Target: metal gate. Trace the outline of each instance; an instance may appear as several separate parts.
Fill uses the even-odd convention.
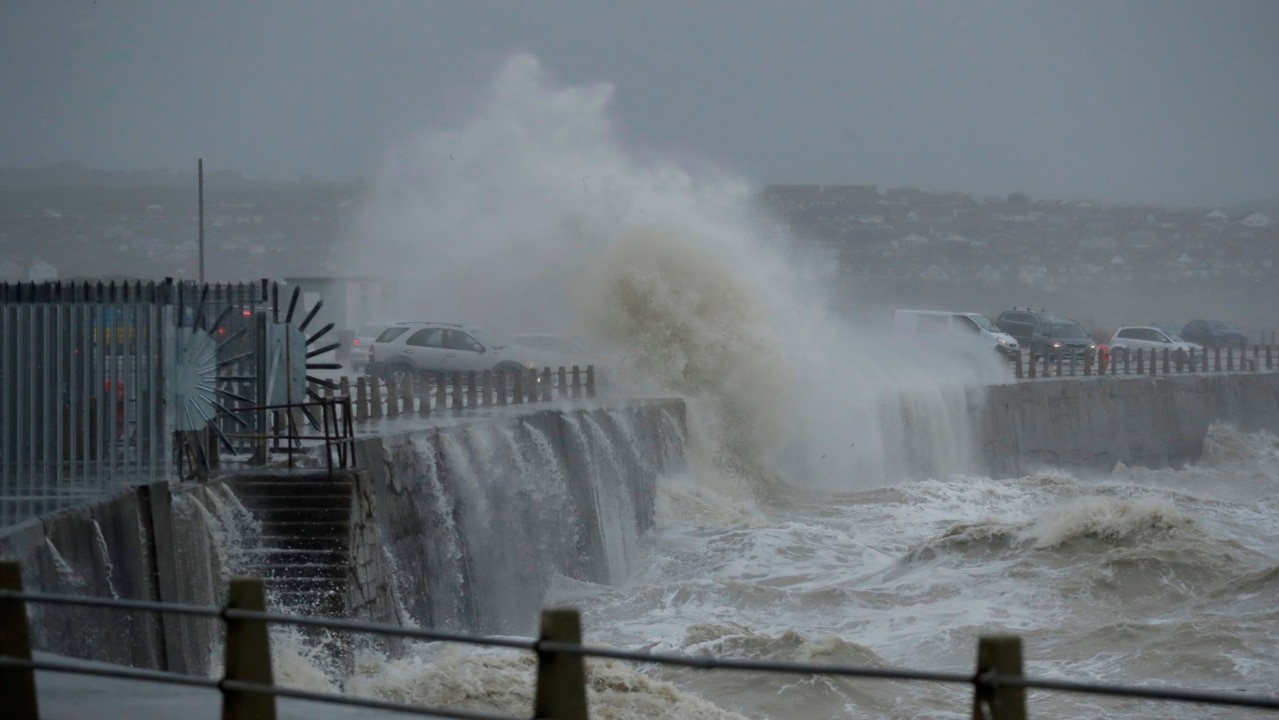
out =
[[[298,434],[274,423],[263,407],[305,401],[309,384],[325,381],[307,375],[312,370],[331,367],[308,359],[332,347],[309,349],[332,328],[326,327],[307,337],[304,333],[318,305],[295,327],[299,296],[294,292],[286,312],[281,306],[278,286],[266,280],[252,283],[204,285],[168,280],[161,282],[0,284],[0,527],[65,507],[92,501],[129,485],[185,477],[192,466],[209,467],[208,448],[219,443],[227,453],[249,455],[277,434]]]

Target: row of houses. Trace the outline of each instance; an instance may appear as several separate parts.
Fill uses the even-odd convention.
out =
[[[1279,224],[1260,209],[1168,209],[1148,207],[1102,207],[1087,201],[1032,201],[1016,193],[1004,199],[978,202],[963,194],[892,190],[878,193],[873,186],[770,186],[763,193],[763,204],[821,253],[831,275],[912,279],[939,282],[1018,282],[1046,288],[1140,281],[1215,282],[1272,282],[1279,265]]]

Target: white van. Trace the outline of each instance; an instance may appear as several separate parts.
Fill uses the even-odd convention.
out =
[[[932,311],[898,309],[893,311],[893,337],[897,343],[955,345],[976,342],[980,345],[987,346],[1006,356],[1012,356],[1020,351],[1017,340],[1000,330],[986,317],[980,313],[966,312]]]

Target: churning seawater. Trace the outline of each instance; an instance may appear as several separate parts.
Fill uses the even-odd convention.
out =
[[[715,494],[690,476],[668,477],[659,482],[657,525],[645,535],[625,575],[609,586],[559,578],[545,602],[581,608],[587,642],[637,650],[832,664],[887,665],[960,672],[972,671],[978,635],[1012,632],[1023,637],[1027,674],[1076,680],[1263,694],[1274,691],[1279,670],[1279,438],[1213,426],[1200,461],[1180,469],[1117,468],[1107,475],[1087,475],[1048,470],[1006,481],[966,476],[911,481],[871,491],[821,495],[772,489],[767,499],[741,500]],[[936,684],[640,667],[612,661],[588,662],[593,718],[969,718],[971,688]],[[425,643],[394,659],[365,651],[345,691],[425,704],[526,714],[531,709],[534,666],[528,655]],[[1029,701],[1033,716],[1058,718],[1241,717],[1250,713],[1236,709],[1033,692]],[[286,644],[276,656],[285,682],[332,690],[336,683]]]
[[[688,473],[659,480],[656,525],[640,537],[614,527],[608,586],[556,578],[542,603],[581,607],[587,642],[633,649],[823,663],[880,664],[971,672],[979,635],[1010,632],[1022,635],[1028,673],[1069,679],[1263,693],[1279,684],[1279,448],[1274,437],[1213,427],[1202,459],[1187,468],[1083,474],[1048,468],[1019,479],[968,477],[973,387],[1003,381],[1008,367],[922,366],[919,357],[891,357],[874,328],[855,328],[828,312],[820,263],[805,263],[787,233],[759,214],[752,185],[703,162],[629,146],[612,122],[612,84],[564,85],[549,78],[535,58],[520,55],[503,66],[467,121],[396,147],[381,177],[353,266],[374,274],[403,272],[399,313],[481,317],[498,326],[581,334],[619,350],[640,384],[623,392],[640,398],[653,391],[690,399],[689,445],[699,447]],[[971,688],[928,684],[673,670],[598,660],[588,664],[593,718],[957,718],[970,716]],[[532,706],[534,663],[528,655],[427,644],[394,659],[365,651],[344,691],[426,704],[527,714]],[[1236,710],[1031,692],[1035,717],[1241,717]],[[285,682],[333,689],[337,681],[286,644],[276,656]]]

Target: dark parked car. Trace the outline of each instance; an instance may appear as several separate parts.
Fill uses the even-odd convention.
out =
[[[1039,356],[1046,356],[1049,361],[1056,361],[1059,355],[1068,361],[1072,354],[1081,361],[1087,352],[1096,350],[1097,344],[1080,324],[1074,321],[1057,319],[1040,322],[1036,327],[1031,338],[1030,345],[1032,352]]]
[[[1043,309],[1034,310],[1028,307],[1013,307],[1000,313],[994,323],[997,328],[1016,339],[1021,347],[1029,347],[1036,327],[1042,322],[1067,322]]]
[[[1198,344],[1206,348],[1227,347],[1244,348],[1248,343],[1247,335],[1231,323],[1221,320],[1196,320],[1186,324],[1179,334],[1186,341]]]

